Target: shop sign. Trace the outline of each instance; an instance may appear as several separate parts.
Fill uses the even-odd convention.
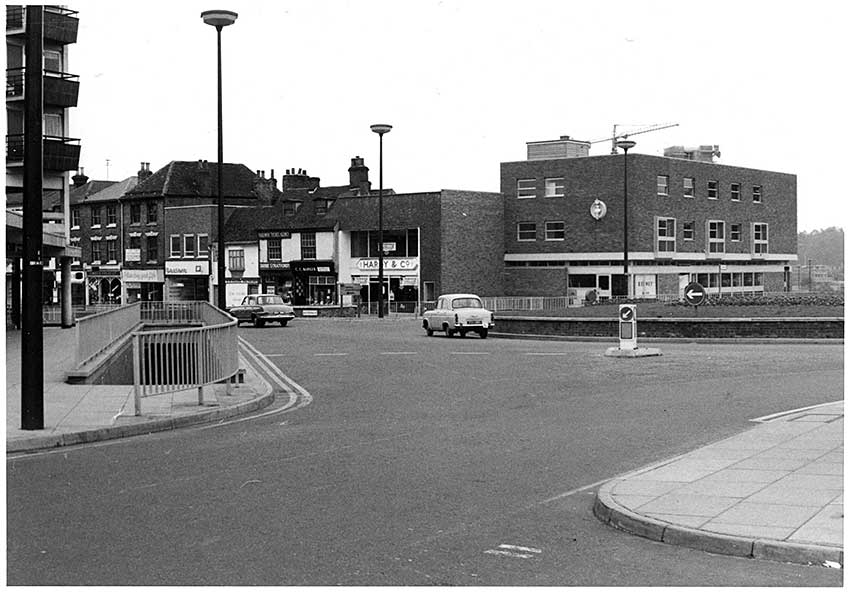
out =
[[[125,251],[125,261],[130,262],[141,262],[141,249],[135,248],[126,248]]]
[[[384,270],[397,271],[405,271],[416,270],[418,267],[418,259],[414,258],[384,258],[383,265]],[[377,271],[379,268],[379,259],[375,258],[364,258],[357,261],[357,269],[365,271]]]
[[[258,231],[258,239],[279,238],[287,239],[291,238],[291,231]]]
[[[259,278],[235,278],[228,277],[226,280],[226,284],[236,284],[255,285],[259,285],[260,281]]]
[[[312,273],[334,273],[333,262],[334,261],[311,262],[296,261],[291,263],[293,272]]]
[[[164,282],[163,269],[126,269],[122,271],[121,277],[124,282],[157,283],[161,283]]]
[[[198,276],[209,275],[209,261],[165,261],[165,271],[166,275],[179,276]]]
[[[290,270],[290,262],[260,262],[259,266],[261,270]]]

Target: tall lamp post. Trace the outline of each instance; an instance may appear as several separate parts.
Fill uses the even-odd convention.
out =
[[[379,135],[379,235],[378,239],[379,247],[379,270],[378,281],[379,285],[378,308],[378,317],[383,319],[384,303],[383,291],[384,287],[383,272],[383,191],[382,160],[382,145],[383,135],[391,130],[393,126],[386,124],[375,124],[370,126],[371,130]]]
[[[621,148],[624,152],[624,206],[623,241],[623,263],[624,273],[627,284],[627,297],[631,297],[632,291],[628,267],[628,157],[628,150],[632,148],[637,144],[633,141],[625,139],[616,142],[617,147]]]
[[[217,268],[218,290],[218,307],[223,311],[226,307],[225,255],[224,234],[223,172],[222,92],[221,32],[223,27],[231,25],[235,22],[238,16],[235,12],[224,10],[211,10],[200,13],[204,23],[215,27],[217,32],[217,71],[218,85],[217,89],[218,107],[218,164],[217,169],[218,213],[218,261]]]

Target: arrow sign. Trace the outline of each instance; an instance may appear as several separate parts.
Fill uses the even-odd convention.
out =
[[[705,290],[702,285],[696,282],[692,282],[685,287],[684,294],[684,298],[689,305],[698,306],[704,302],[706,295]]]
[[[628,305],[624,305],[619,309],[619,314],[621,321],[626,322],[631,322],[634,318],[634,312],[635,314],[634,308]]]

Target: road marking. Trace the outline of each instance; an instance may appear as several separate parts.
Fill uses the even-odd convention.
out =
[[[539,549],[514,545],[500,544],[498,549],[489,549],[483,552],[487,554],[517,558],[528,559],[533,558],[543,552]]]
[[[342,356],[346,356],[350,354],[346,353],[317,353],[313,356],[320,357],[327,357]]]
[[[844,401],[837,401],[809,406],[800,408],[776,413],[748,420],[751,422],[764,423],[789,415],[818,408],[836,404]]]

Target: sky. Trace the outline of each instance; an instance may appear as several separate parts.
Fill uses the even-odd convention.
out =
[[[378,183],[379,140],[368,126],[384,122],[394,127],[383,139],[383,185],[400,193],[452,189],[499,191],[499,163],[526,159],[526,142],[570,137],[591,141],[609,139],[616,123],[619,134],[667,124],[679,125],[634,136],[636,153],[662,155],[665,146],[718,144],[723,164],[797,174],[799,231],[842,226],[848,185],[840,181],[848,148],[846,27],[850,10],[840,1],[669,1],[337,0],[119,2],[102,0],[80,0],[66,5],[79,12],[80,31],[65,69],[80,76],[79,106],[71,112],[71,135],[81,139],[81,164],[89,178],[119,180],[135,174],[144,160],[154,172],[173,160],[217,160],[216,32],[199,18],[203,10],[224,9],[238,12],[237,22],[222,31],[224,160],[280,177],[287,168],[305,169],[325,186],[346,184],[352,156],[365,158],[375,188]],[[610,141],[592,143],[590,155],[609,154]]]

